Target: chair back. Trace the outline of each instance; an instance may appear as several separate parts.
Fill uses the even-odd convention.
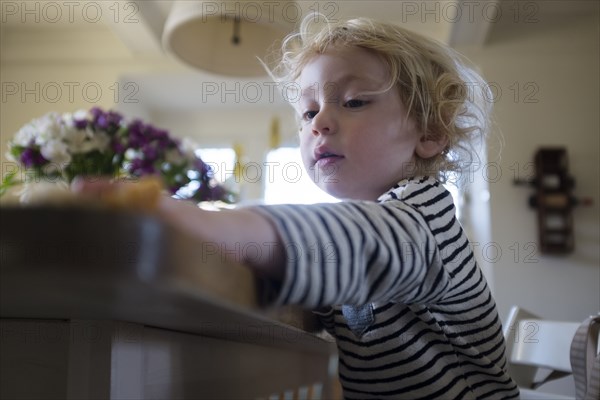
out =
[[[535,389],[548,381],[563,377],[572,373],[570,358],[570,349],[572,340],[580,324],[576,322],[552,321],[543,319],[519,307],[513,307],[504,326],[504,334],[507,348],[508,372],[521,389]]]
[[[539,368],[547,368],[556,371],[571,373],[570,350],[571,343],[579,324],[574,322],[550,321],[539,319],[524,319],[517,322],[517,332],[520,337],[516,335],[514,341],[510,358],[513,364],[527,365]]]

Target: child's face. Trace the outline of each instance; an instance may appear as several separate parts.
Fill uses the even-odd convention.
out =
[[[420,139],[412,120],[407,119],[406,110],[395,87],[383,93],[367,94],[385,89],[388,76],[387,67],[376,55],[365,49],[353,47],[327,50],[324,54],[314,57],[303,69],[298,81],[303,94],[295,107],[302,117],[300,139],[303,163],[315,183],[326,192],[338,198],[374,200],[400,180],[409,176],[414,170],[415,149]]]

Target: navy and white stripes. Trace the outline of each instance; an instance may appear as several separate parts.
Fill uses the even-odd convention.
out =
[[[518,388],[506,373],[503,336],[495,304],[484,278],[476,263],[468,240],[456,218],[451,194],[433,178],[414,178],[403,181],[378,199],[380,203],[355,201],[307,206],[282,205],[256,208],[274,223],[285,247],[287,257],[285,277],[274,299],[273,304],[297,304],[316,309],[326,328],[337,340],[340,359],[339,371],[345,397],[349,399],[382,398],[405,399],[498,399],[518,397]],[[351,319],[360,316],[359,324]]]

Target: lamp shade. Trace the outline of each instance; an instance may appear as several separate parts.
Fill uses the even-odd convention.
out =
[[[174,2],[164,27],[162,39],[165,49],[187,64],[199,69],[218,74],[241,77],[265,76],[266,72],[256,57],[264,59],[269,49],[276,41],[281,40],[293,29],[293,21],[284,18],[282,2],[228,1],[193,1],[185,0]],[[280,8],[273,8],[276,3]]]

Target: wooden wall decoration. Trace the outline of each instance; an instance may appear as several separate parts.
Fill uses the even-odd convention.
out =
[[[535,192],[529,199],[529,205],[537,210],[538,232],[540,251],[547,254],[564,254],[571,253],[575,247],[575,242],[573,228],[573,208],[577,205],[591,205],[591,199],[578,199],[573,196],[572,191],[575,185],[575,179],[569,174],[567,150],[563,147],[552,147],[550,148],[540,148],[535,155],[535,178],[529,181],[515,180],[515,184],[525,184],[535,187]]]

